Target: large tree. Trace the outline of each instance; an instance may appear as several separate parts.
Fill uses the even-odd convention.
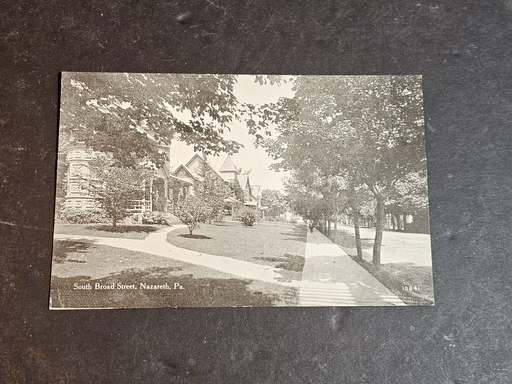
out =
[[[389,200],[385,211],[392,214],[395,228],[399,229],[408,230],[406,217],[413,214],[414,220],[414,230],[422,232],[428,231],[428,206],[427,183],[425,172],[412,172],[396,183],[393,193],[389,196]]]
[[[221,152],[235,152],[241,147],[238,143],[223,138],[223,133],[234,119],[240,118],[242,111],[248,107],[238,102],[233,92],[236,77],[232,75],[140,74],[108,73],[79,73],[65,72],[62,76],[62,88],[60,126],[61,138],[84,142],[89,147],[98,151],[112,153],[115,161],[131,167],[142,161],[161,166],[165,160],[166,154],[159,150],[158,144],[169,145],[175,138],[193,146],[196,151],[202,151],[206,154],[217,154]]]
[[[286,212],[288,205],[286,198],[284,194],[277,190],[263,189],[261,196],[261,202],[262,206],[266,207],[266,215],[272,217],[278,217],[282,214]]]
[[[196,171],[200,179],[197,183],[195,190],[197,196],[205,203],[209,210],[208,219],[211,224],[211,219],[216,220],[221,216],[226,204],[225,200],[232,194],[232,190],[230,187],[229,183],[222,179],[213,169],[207,160],[204,157],[201,164]]]
[[[295,81],[295,97],[291,99],[282,99],[272,107],[275,113],[268,120],[277,124],[277,137],[266,141],[265,146],[277,161],[276,167],[292,170],[303,169],[316,170],[325,175],[341,177],[353,186],[354,190],[366,185],[376,202],[376,232],[373,254],[373,264],[379,265],[385,214],[385,205],[397,182],[409,173],[425,169],[421,84],[416,76],[299,76]]]
[[[287,193],[287,198],[293,210],[305,219],[318,222],[329,237],[330,234],[331,222],[335,223],[336,230],[338,214],[344,209],[346,202],[346,197],[339,192],[344,182],[341,178],[322,174],[317,170],[312,169],[309,171],[304,169],[293,171],[290,177],[285,181],[285,190]]]
[[[83,181],[97,203],[99,204],[104,211],[106,216],[112,220],[112,227],[116,228],[117,223],[130,214],[128,210],[134,203],[134,201],[143,199],[146,187],[150,180],[150,173],[145,169],[140,167],[134,168],[121,167],[113,164],[107,160],[96,160],[89,165],[91,170],[90,177]]]

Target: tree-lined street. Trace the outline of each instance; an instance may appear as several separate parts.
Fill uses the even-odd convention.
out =
[[[83,233],[56,234],[56,239],[89,240],[100,245],[155,255],[212,269],[241,278],[300,289],[296,304],[305,305],[402,305],[402,290],[421,289],[421,303],[433,303],[428,220],[428,206],[421,80],[419,76],[253,76],[251,89],[272,91],[273,101],[254,103],[236,88],[239,78],[235,75],[199,75],[67,73],[63,75],[60,138],[62,148],[75,148],[68,171],[60,164],[58,182],[72,189],[58,195],[71,200],[58,218],[69,224],[89,224],[110,221],[112,233],[124,231],[123,224],[171,226],[142,239],[90,235],[94,228],[83,228]],[[257,184],[249,181],[250,167],[214,169],[215,156],[223,153],[229,158],[243,149],[247,140],[272,163]],[[196,152],[190,161],[173,167],[173,146],[177,141],[186,144]],[[286,173],[279,190],[265,187],[265,177],[281,171]],[[307,226],[309,231],[306,250],[301,248]],[[409,295],[407,304],[419,303],[414,295]],[[290,225],[298,232],[290,235]],[[286,83],[286,90],[277,90]]]
[[[409,198],[416,192],[419,201],[426,201],[426,182],[424,188],[413,188],[414,183],[420,183],[426,180],[426,156],[424,142],[421,82],[416,76],[299,76],[295,82],[295,96],[291,99],[282,99],[272,107],[275,111],[272,122],[276,124],[277,135],[266,140],[264,144],[276,161],[275,168],[292,171],[292,178],[287,185],[294,207],[304,218],[323,222],[329,236],[330,222],[338,223],[340,214],[346,213],[353,217],[356,238],[359,237],[359,218],[365,206],[372,206],[376,229],[373,246],[373,264],[378,267],[381,263],[381,252],[386,208],[392,201],[399,212],[407,204],[400,200]],[[408,193],[398,193],[407,189]]]

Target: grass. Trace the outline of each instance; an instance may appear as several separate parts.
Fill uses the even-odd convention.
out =
[[[382,265],[378,268],[372,265],[373,239],[368,236],[369,230],[363,228],[361,241],[363,252],[363,260],[358,260],[353,229],[347,227],[338,230],[335,236],[332,236],[337,244],[364,268],[407,304],[416,305],[431,305],[434,301],[432,270],[431,266],[423,265],[417,265],[412,262],[406,262],[409,256],[413,260],[417,260],[417,253],[426,251],[430,252],[430,248],[425,251],[425,244],[417,240],[421,235],[405,233],[388,232],[384,233],[384,243],[382,249]],[[398,262],[392,262],[394,257]],[[407,288],[412,287],[412,291]]]
[[[409,305],[432,305],[434,302],[434,295],[432,281],[432,273],[430,267],[399,264],[384,264],[377,268],[370,262],[363,260],[355,260],[383,284],[391,291]],[[415,289],[411,290],[405,289],[405,287],[410,287]]]
[[[175,246],[203,253],[229,257],[236,259],[283,269],[289,271],[299,273],[303,270],[306,241],[306,226],[283,224],[274,224],[270,225],[258,224],[252,227],[244,227],[238,222],[223,222],[225,223],[203,224],[194,231],[194,236],[208,237],[209,239],[189,238],[187,228],[171,231],[167,237],[167,241]],[[298,279],[298,275],[293,277]]]
[[[110,225],[100,224],[56,224],[54,230],[56,234],[74,235],[117,238],[144,239],[150,233],[166,227],[167,226],[161,225],[117,225],[115,229]]]
[[[53,308],[99,308],[170,307],[279,306],[295,305],[297,298],[296,290],[278,285],[236,278],[218,271],[158,256],[95,244],[87,241],[59,240],[54,243],[54,263],[52,269],[51,300]],[[180,284],[185,289],[169,290],[79,290],[73,289],[75,283],[82,286],[89,282],[93,287],[95,283],[106,284],[112,283],[133,284],[138,287],[141,282],[148,284]]]

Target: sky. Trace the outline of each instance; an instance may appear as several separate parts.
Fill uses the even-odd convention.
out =
[[[231,131],[224,133],[225,138],[236,141],[244,146],[240,151],[232,156],[234,164],[245,171],[251,170],[250,175],[251,184],[256,185],[260,185],[262,190],[267,189],[282,190],[283,185],[282,180],[286,173],[270,170],[269,167],[273,162],[266,152],[264,148],[255,148],[253,141],[253,136],[248,134],[248,129],[244,122],[233,122],[231,126]],[[275,102],[281,97],[293,97],[294,93],[291,88],[292,84],[289,82],[279,85],[261,85],[258,83],[254,83],[254,76],[250,75],[239,75],[237,84],[234,87],[234,93],[239,101],[257,105]],[[171,144],[171,164],[173,169],[181,164],[185,164],[194,154],[193,148],[182,142],[176,141]],[[220,154],[220,156],[209,156],[208,160],[214,169],[218,170],[222,165],[228,154]]]

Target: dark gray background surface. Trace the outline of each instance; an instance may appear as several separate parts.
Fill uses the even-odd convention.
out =
[[[0,279],[0,382],[83,383],[189,382],[194,383],[512,383],[511,276],[511,222],[512,25],[512,1],[272,1],[268,0],[108,1],[7,0],[0,3],[0,150],[1,232]],[[59,71],[320,74],[423,74],[424,87],[436,307],[406,308],[175,309],[49,312],[48,308],[59,94]]]

